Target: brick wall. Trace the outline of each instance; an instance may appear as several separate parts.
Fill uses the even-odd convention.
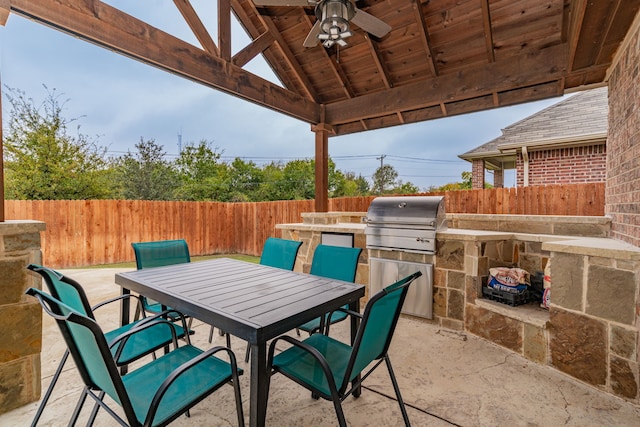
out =
[[[477,159],[472,161],[472,189],[484,189],[485,179],[484,175],[485,173],[485,167],[484,160],[480,159]]]
[[[607,160],[606,201],[605,212],[612,217],[612,237],[640,247],[640,190],[640,119],[640,79],[639,74],[640,54],[640,14],[637,15],[636,21],[616,57],[615,64],[610,71],[609,86],[609,128]]]
[[[529,153],[529,185],[571,184],[573,183],[604,182],[606,178],[606,149],[605,144],[590,146],[570,147],[548,150],[533,151]],[[521,152],[517,158],[517,186],[524,186],[524,162]]]

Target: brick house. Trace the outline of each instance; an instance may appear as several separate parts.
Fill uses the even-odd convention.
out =
[[[504,187],[504,170],[516,169],[516,183],[517,187],[565,183],[604,182],[606,177],[606,144],[608,124],[608,110],[607,87],[602,87],[577,93],[566,99],[503,129],[501,136],[461,155],[459,157],[472,163],[472,180],[473,188],[484,188],[485,169],[492,170],[494,174],[494,187]]]

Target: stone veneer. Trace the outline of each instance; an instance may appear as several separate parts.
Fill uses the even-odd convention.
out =
[[[572,217],[468,215],[448,214],[449,225],[473,225],[474,229],[451,229],[438,234],[437,268],[434,280],[434,320],[444,326],[465,330],[509,349],[537,363],[551,366],[594,387],[638,404],[640,400],[638,317],[640,313],[640,248],[606,237],[610,219],[603,217]],[[481,288],[488,275],[488,268],[495,266],[510,266],[523,268],[533,274],[541,273],[549,259],[551,274],[551,305],[548,311],[535,304],[514,307],[482,298]],[[461,305],[461,292],[465,301]]]
[[[446,328],[469,332],[509,349],[536,363],[550,366],[592,386],[635,403],[640,403],[638,318],[640,314],[640,249],[609,238],[610,218],[600,217],[447,214],[449,229],[437,232],[437,249],[435,255],[400,253],[400,260],[434,264],[433,319],[422,321],[438,324]],[[549,259],[552,279],[551,308],[544,310],[536,303],[514,307],[482,298],[482,283],[487,280],[489,268],[495,266],[516,266],[540,275]],[[327,214],[303,214],[304,224],[278,224],[285,238],[304,241],[296,267],[300,271],[308,271],[313,251],[319,242],[321,231],[353,232],[357,247],[365,247],[364,227],[360,220],[364,213],[331,213]],[[364,264],[369,257],[397,259],[399,254],[378,250],[363,251],[357,283],[368,284],[368,266]]]
[[[42,313],[39,303],[34,299],[25,295],[25,290],[29,287],[40,287],[40,280],[28,274],[25,267],[30,263],[41,263],[40,232],[45,230],[45,223],[32,221],[8,221],[0,223],[0,298],[0,330],[4,332],[0,351],[0,414],[40,399],[41,389],[40,355],[42,340]]]
[[[369,280],[369,255],[367,251],[364,233],[363,213],[343,212],[332,212],[328,213],[302,213],[303,223],[289,224],[279,224],[275,227],[281,230],[282,238],[303,242],[297,256],[294,271],[309,273],[315,248],[320,244],[323,232],[353,234],[354,238],[354,247],[363,249],[358,261],[355,283],[367,285]],[[368,287],[365,294],[365,301],[368,300]]]

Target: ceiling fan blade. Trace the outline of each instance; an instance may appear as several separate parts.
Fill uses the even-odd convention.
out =
[[[315,1],[311,2],[307,0],[253,0],[253,3],[257,6],[307,6],[315,4]]]
[[[383,37],[391,31],[391,27],[383,21],[361,10],[356,8],[355,11],[355,15],[350,21],[362,29],[375,36],[379,38]]]
[[[321,30],[321,26],[320,21],[316,21],[312,28],[305,39],[304,43],[303,44],[304,47],[315,47],[319,42],[318,35],[320,34]]]

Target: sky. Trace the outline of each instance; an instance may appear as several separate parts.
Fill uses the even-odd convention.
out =
[[[180,145],[207,140],[227,162],[239,157],[260,165],[274,161],[313,158],[315,139],[309,124],[168,73],[11,13],[5,27],[0,26],[0,78],[5,92],[7,87],[22,90],[39,105],[53,89],[64,104],[62,115],[79,127],[79,132],[92,138],[113,156],[135,151],[135,144],[142,140],[153,140],[163,147],[169,158],[177,156]],[[340,170],[369,178],[382,163],[394,166],[401,182],[411,182],[422,189],[461,181],[462,172],[471,171],[471,164],[458,156],[501,135],[502,129],[563,99],[555,98],[548,100],[342,136],[329,138],[329,154]],[[165,0],[134,2],[123,0],[107,0],[110,4],[171,34],[197,46],[197,41],[172,2]],[[200,17],[210,17],[204,23],[215,40],[216,3],[209,0],[191,0]],[[259,57],[250,62],[245,69],[275,83],[280,84],[266,63]],[[250,40],[235,22],[232,28],[232,54],[243,48]],[[505,175],[505,187],[515,186],[515,175],[509,171]],[[4,97],[2,104],[4,123],[7,119],[9,104]],[[493,182],[489,174],[486,182]]]

